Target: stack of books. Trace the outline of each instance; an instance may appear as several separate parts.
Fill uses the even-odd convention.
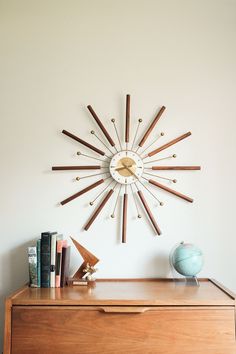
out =
[[[59,234],[56,232],[43,232],[40,239],[38,239],[35,246],[28,247],[29,278],[29,283],[31,287],[41,287],[45,288],[56,287],[64,287],[67,283],[69,276],[70,254],[70,246],[68,246],[67,241],[63,239],[63,235]]]

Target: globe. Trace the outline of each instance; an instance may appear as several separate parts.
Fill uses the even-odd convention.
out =
[[[181,244],[176,247],[171,256],[171,261],[172,265],[176,271],[182,275],[192,277],[196,276],[202,269],[203,265],[203,255],[201,250],[193,244],[187,243],[182,242]]]

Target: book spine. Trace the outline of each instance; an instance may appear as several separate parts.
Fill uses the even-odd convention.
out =
[[[62,256],[62,252],[63,240],[58,240],[57,242],[57,246],[56,263],[56,272],[55,283],[55,287],[60,287],[61,275],[61,268]]]
[[[41,287],[48,288],[50,287],[50,267],[51,263],[50,254],[51,240],[51,236],[49,232],[45,233],[47,232],[41,234]]]
[[[37,283],[38,287],[41,287],[41,241],[39,238],[37,241],[37,247],[36,245],[37,249]]]
[[[37,276],[37,250],[36,246],[32,246],[34,247],[28,247],[28,258],[29,270],[29,274],[30,286],[33,287],[38,287]]]
[[[70,257],[70,246],[63,246],[62,251],[62,259],[61,276],[61,287],[62,287],[66,286],[69,276]]]
[[[55,287],[55,280],[56,272],[55,274],[56,260],[56,244],[57,236],[55,233],[51,238],[51,257],[50,274],[50,287]]]

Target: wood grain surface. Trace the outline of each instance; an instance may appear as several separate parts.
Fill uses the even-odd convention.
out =
[[[90,149],[94,151],[103,156],[105,155],[105,152],[104,152],[87,142],[75,135],[65,130],[63,130],[62,133],[66,135],[76,141]]]
[[[139,144],[140,147],[142,147],[151,133],[155,127],[156,125],[163,113],[166,108],[167,107],[163,106],[161,108],[153,120],[151,124],[145,133],[141,140]]]
[[[152,170],[199,170],[202,168],[199,166],[152,166]]]
[[[130,94],[126,95],[126,116],[125,133],[125,142],[127,143],[129,142],[130,134],[130,95],[128,95]]]
[[[149,183],[153,185],[170,193],[180,198],[192,203],[193,201],[193,199],[183,194],[168,187],[162,184],[159,183],[159,182],[149,179],[151,180],[148,180]]]
[[[94,119],[102,131],[106,138],[110,144],[111,146],[115,146],[115,144],[113,140],[105,127],[98,116],[97,115],[93,109],[91,105],[88,105],[87,107]]]
[[[122,227],[122,243],[126,243],[127,227],[127,216],[128,200],[128,195],[129,194],[125,193],[123,199],[123,210]]]
[[[191,132],[188,132],[174,139],[158,148],[148,153],[149,158],[150,157],[160,152],[177,143],[191,135]]]
[[[76,193],[62,201],[61,200],[61,205],[64,205],[69,202],[82,195],[86,193],[92,189],[95,188],[101,184],[104,183],[104,179],[101,179],[96,182],[90,185]]]
[[[86,165],[88,166],[84,165],[85,166],[80,165],[82,166],[53,166],[52,169],[53,171],[64,170],[100,170],[101,168],[101,166],[97,165]]]
[[[4,354],[66,354],[70,353],[81,354],[128,354],[168,354],[235,354],[235,294],[216,281],[208,279],[199,279],[200,286],[185,286],[185,281],[178,279],[98,279],[95,287],[35,288],[23,287],[8,297],[6,302],[4,348]]]
[[[141,354],[146,353],[164,353],[168,349],[175,347],[179,350],[184,345],[190,354],[197,343],[206,349],[202,354],[209,353],[207,346],[215,345],[215,351],[217,347],[216,338],[219,343],[234,346],[234,309],[208,309],[186,308],[177,309],[173,308],[165,309],[152,308],[142,313],[134,313],[106,312],[102,309],[91,309],[59,307],[53,308],[31,307],[14,307],[12,313],[12,354],[26,354],[30,353],[49,354],[67,354],[76,353],[80,354],[123,353]]]
[[[93,223],[101,211],[104,207],[106,203],[107,203],[114,191],[115,190],[111,189],[110,190],[99,205],[85,226],[84,225],[84,230],[86,230],[87,231]]]
[[[159,227],[156,222],[154,217],[149,206],[148,205],[146,200],[142,192],[142,191],[138,190],[140,191],[137,192],[140,199],[145,209],[150,220],[152,225],[154,228],[154,229],[158,235],[161,235],[161,231]]]

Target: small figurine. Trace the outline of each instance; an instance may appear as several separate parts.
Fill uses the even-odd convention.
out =
[[[87,263],[86,266],[85,270],[84,268],[83,271],[86,274],[85,279],[88,281],[95,281],[95,278],[93,278],[93,275],[98,269],[91,265],[89,264],[91,263]]]

